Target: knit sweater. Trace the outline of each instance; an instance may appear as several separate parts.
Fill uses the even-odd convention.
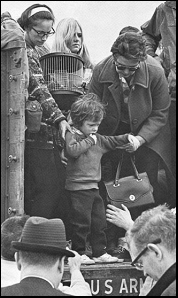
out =
[[[117,136],[104,136],[96,133],[97,140],[96,145],[94,139],[90,136],[86,136],[78,130],[74,129],[74,135],[70,132],[66,132],[66,156],[68,159],[66,170],[66,181],[65,188],[68,190],[79,190],[90,189],[94,188],[98,189],[98,183],[101,179],[101,159],[104,153],[117,148],[121,149],[124,144],[128,143],[128,134],[121,135]]]

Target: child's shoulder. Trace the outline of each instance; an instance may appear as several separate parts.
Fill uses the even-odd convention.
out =
[[[78,130],[74,127],[72,125],[71,130],[72,131],[68,131],[67,129],[66,135],[65,135],[68,140],[72,138],[73,139],[77,139],[77,140],[82,138],[83,140],[83,134]]]
[[[83,133],[79,130],[73,126],[72,125],[71,130],[73,134],[83,135]]]

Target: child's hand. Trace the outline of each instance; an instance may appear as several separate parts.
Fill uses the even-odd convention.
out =
[[[94,139],[95,145],[97,142],[97,138],[95,134],[91,134],[88,136],[92,137],[93,141]]]

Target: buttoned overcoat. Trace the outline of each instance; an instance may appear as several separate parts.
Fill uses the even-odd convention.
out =
[[[171,156],[170,153],[170,137],[171,139],[168,117],[170,102],[168,91],[168,84],[163,69],[155,59],[148,55],[146,60],[140,63],[140,68],[136,70],[128,100],[128,107],[131,131],[135,135],[141,135],[146,141],[145,145],[158,153],[168,168],[170,169]],[[121,119],[121,102],[123,98],[123,94],[122,83],[115,68],[113,57],[112,55],[103,60],[95,66],[90,86],[89,91],[97,94],[106,106],[106,115],[101,124],[98,131],[100,134],[111,135],[115,135]]]

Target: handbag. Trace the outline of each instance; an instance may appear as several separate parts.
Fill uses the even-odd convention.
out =
[[[150,183],[148,176],[146,172],[142,173],[138,173],[135,163],[132,156],[130,155],[129,154],[134,173],[134,175],[121,178],[120,177],[120,173],[122,165],[123,157],[123,153],[121,159],[119,162],[115,178],[115,180],[111,182],[105,182],[105,185],[107,193],[107,202],[121,209],[122,209],[121,203],[122,204],[123,204],[129,209],[134,207],[138,207],[148,205],[154,203],[153,190],[153,188]]]

